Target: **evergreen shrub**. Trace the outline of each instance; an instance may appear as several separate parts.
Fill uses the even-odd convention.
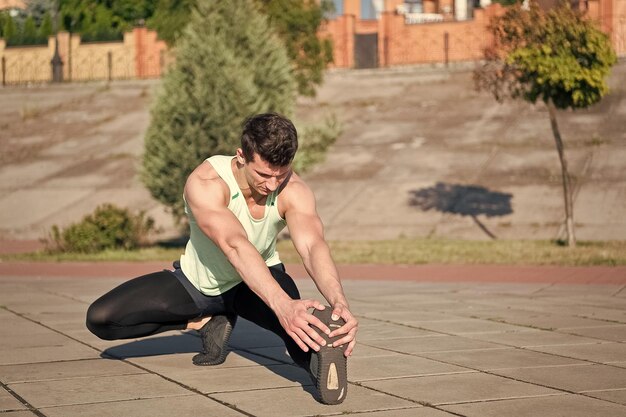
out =
[[[154,197],[171,209],[175,217],[180,220],[184,215],[182,195],[186,178],[203,159],[216,154],[232,154],[239,145],[243,120],[252,115],[267,112],[277,112],[290,117],[294,106],[297,86],[292,73],[292,66],[283,44],[272,31],[265,16],[258,11],[256,2],[250,0],[200,1],[191,14],[190,22],[177,42],[175,63],[163,79],[161,89],[151,110],[151,121],[146,134],[142,173],[142,180]]]

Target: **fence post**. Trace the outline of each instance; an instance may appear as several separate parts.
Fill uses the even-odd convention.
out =
[[[108,79],[109,83],[112,79],[112,52],[108,50],[107,55],[108,74],[107,80]]]
[[[445,66],[447,69],[449,62],[449,33],[446,31],[444,34],[444,52]]]
[[[1,62],[2,81],[2,86],[5,86],[6,84],[6,58],[3,56],[2,55]]]

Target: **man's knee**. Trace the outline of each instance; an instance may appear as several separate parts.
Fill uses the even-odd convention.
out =
[[[86,316],[86,326],[93,334],[102,339],[107,340],[115,340],[116,338],[111,328],[112,323],[110,319],[110,309],[108,309],[100,303],[99,304],[98,300],[89,306]]]

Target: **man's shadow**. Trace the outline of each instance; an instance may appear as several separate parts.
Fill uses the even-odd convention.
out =
[[[431,187],[410,191],[409,205],[420,208],[425,211],[434,210],[444,213],[454,214],[464,216],[470,216],[480,229],[492,239],[497,238],[478,218],[479,214],[487,217],[504,216],[513,213],[511,205],[512,194],[491,191],[482,186],[453,184],[439,182]]]
[[[300,383],[303,390],[315,397],[316,392],[307,373],[295,364],[287,353],[282,340],[272,333],[240,317],[234,329],[229,342],[230,355],[237,355],[252,361],[267,368],[277,375],[290,381]],[[153,356],[159,356],[186,353],[199,353],[202,349],[202,344],[198,332],[190,331],[183,333],[173,334],[136,340],[118,345],[104,350],[100,356],[107,359],[124,359]],[[272,350],[268,354],[258,350],[265,349]],[[196,367],[190,361],[189,367]],[[276,366],[278,365],[291,365],[289,366]],[[295,372],[293,368],[298,368]]]

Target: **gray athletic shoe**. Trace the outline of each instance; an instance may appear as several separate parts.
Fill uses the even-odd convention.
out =
[[[218,365],[224,362],[228,353],[227,347],[229,338],[237,320],[237,315],[214,315],[199,331],[203,346],[202,352],[194,356],[192,359],[194,365],[203,366],[209,366]]]
[[[321,403],[332,405],[342,403],[346,397],[347,393],[347,359],[344,354],[347,345],[343,345],[336,347],[332,347],[333,342],[345,335],[341,335],[330,338],[314,326],[311,326],[325,339],[325,345],[320,347],[318,352],[312,351],[309,367],[309,373],[318,391]],[[312,313],[332,330],[344,325],[345,321],[341,318],[335,321],[331,319],[332,308],[328,306],[323,310],[316,310]]]

